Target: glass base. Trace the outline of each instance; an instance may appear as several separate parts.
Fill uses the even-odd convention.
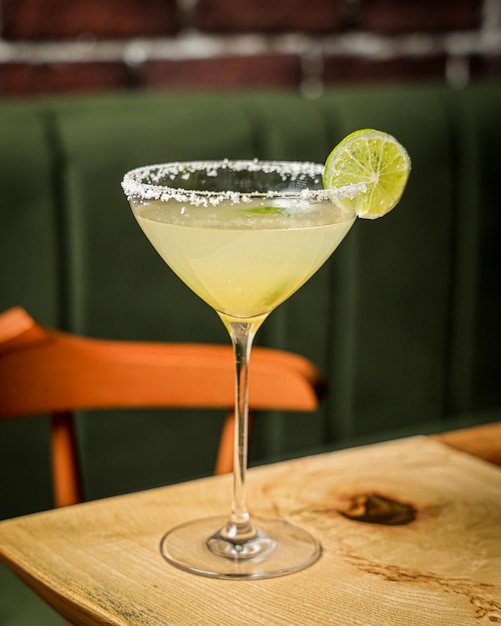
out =
[[[306,568],[318,559],[321,553],[320,544],[310,533],[281,519],[267,518],[253,518],[252,522],[256,530],[254,536],[243,542],[235,542],[227,539],[217,530],[225,527],[229,518],[221,516],[192,521],[172,529],[161,540],[160,549],[162,556],[171,564],[185,571],[207,577],[225,579],[257,579],[281,576]]]

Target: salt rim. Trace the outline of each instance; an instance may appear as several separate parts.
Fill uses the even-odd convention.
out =
[[[178,187],[154,184],[167,177],[173,179],[184,172],[188,175],[195,172],[206,170],[207,176],[216,176],[218,170],[229,169],[236,171],[244,171],[282,174],[283,179],[297,180],[302,176],[318,177],[321,182],[324,169],[323,165],[311,162],[243,160],[230,161],[226,159],[218,161],[199,161],[166,163],[139,167],[126,173],[121,184],[127,199],[142,202],[155,200],[164,202],[170,200],[198,206],[215,206],[221,202],[229,200],[234,203],[249,202],[257,198],[279,198],[322,201],[327,200],[334,201],[344,198],[352,199],[367,189],[365,183],[356,183],[334,189],[300,189],[292,191],[244,192],[232,191],[220,191],[188,190]],[[147,176],[153,183],[141,182]]]

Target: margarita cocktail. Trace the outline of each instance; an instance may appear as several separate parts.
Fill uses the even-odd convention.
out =
[[[216,204],[191,205],[173,198],[168,201],[132,202],[134,214],[147,237],[168,265],[193,291],[221,315],[241,321],[261,319],[277,307],[310,278],[332,253],[352,226],[355,218],[349,211],[335,210],[327,194],[321,192],[314,203],[312,193],[300,195],[291,186],[287,193],[282,192],[281,197],[255,197],[243,195],[237,201],[219,197]]]
[[[360,211],[368,209],[360,197],[377,199],[377,211],[389,210],[386,188],[381,203],[377,193],[380,180],[366,167],[354,176],[346,173],[350,167],[342,167],[343,183],[326,184],[326,171],[323,166],[311,163],[222,160],[214,162],[169,163],[138,168],[125,175],[123,186],[137,221],[152,244],[171,269],[201,298],[216,311],[227,329],[234,347],[236,375],[236,416],[232,511],[228,516],[190,521],[169,531],[161,540],[161,554],[172,564],[186,571],[212,577],[235,579],[262,578],[282,575],[307,567],[320,556],[320,544],[309,532],[280,519],[250,517],[246,497],[248,390],[248,369],[253,337],[268,315],[306,282],[330,256],[349,231]],[[334,181],[337,175],[336,165],[339,159],[330,156],[329,175]],[[350,156],[361,145],[359,136],[354,146],[349,145]],[[359,166],[361,161],[359,154],[354,162]]]

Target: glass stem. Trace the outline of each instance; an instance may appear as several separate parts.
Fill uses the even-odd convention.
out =
[[[236,381],[235,412],[234,459],[233,499],[232,506],[231,521],[240,526],[244,526],[250,522],[249,515],[247,508],[246,478],[248,459],[248,380],[250,356],[253,338],[250,332],[250,324],[235,324],[232,340],[234,348]]]
[[[251,521],[247,506],[246,480],[248,457],[248,397],[249,367],[252,344],[257,330],[266,316],[249,321],[236,321],[222,317],[226,327],[229,331],[234,349],[236,382],[235,389],[235,424],[233,462],[233,494],[231,515],[225,528],[220,533],[233,543],[241,543],[254,537],[256,533]]]

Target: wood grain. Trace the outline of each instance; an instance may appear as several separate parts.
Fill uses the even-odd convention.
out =
[[[255,581],[224,581],[207,579],[178,571],[163,561],[159,553],[159,540],[168,528],[194,517],[216,515],[228,511],[231,477],[221,476],[76,506],[0,523],[0,558],[76,626],[98,626],[207,626],[263,624],[269,626],[382,626],[424,626],[501,624],[501,469],[427,438],[419,437],[296,460],[251,470],[248,495],[253,513],[263,515],[280,515],[312,531],[324,546],[320,561],[302,572],[274,579]],[[343,515],[356,497],[370,494],[413,507],[415,518],[407,524],[391,525],[358,521]]]

